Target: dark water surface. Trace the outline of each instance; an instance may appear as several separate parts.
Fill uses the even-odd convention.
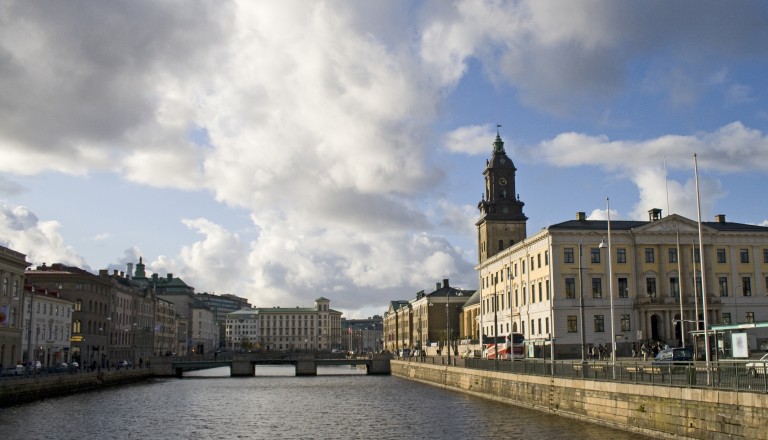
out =
[[[77,439],[81,440],[128,439],[542,439],[612,439],[623,440],[648,438],[639,435],[507,405],[433,387],[391,376],[365,376],[363,370],[340,367],[319,368],[317,377],[295,377],[291,366],[259,367],[255,378],[228,378],[228,368],[195,373],[197,377],[178,379],[157,379],[134,385],[45,400],[29,404],[0,409],[0,439]]]

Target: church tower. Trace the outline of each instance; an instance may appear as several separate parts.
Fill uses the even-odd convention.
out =
[[[480,264],[502,250],[526,238],[526,223],[527,219],[522,210],[524,204],[516,193],[515,188],[515,176],[516,168],[504,150],[504,144],[497,130],[497,135],[493,145],[492,159],[486,161],[486,167],[483,173],[485,178],[485,191],[479,204],[480,218],[476,223],[478,234],[478,255]]]

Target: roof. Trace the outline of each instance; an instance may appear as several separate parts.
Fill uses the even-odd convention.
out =
[[[549,226],[545,229],[552,230],[607,230],[608,223],[607,220],[578,220],[574,219]],[[731,222],[702,222],[702,225],[715,230],[724,232],[733,231],[748,232],[746,231],[759,232],[768,232],[768,227],[755,225]],[[654,223],[663,221],[669,217],[663,219],[654,221],[611,220],[610,225],[612,230],[631,230]]]

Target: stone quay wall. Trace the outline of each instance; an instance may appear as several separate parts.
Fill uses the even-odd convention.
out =
[[[470,369],[458,367],[392,360],[391,365],[392,375],[514,405],[639,433],[657,438],[722,440],[727,439],[768,439],[768,395],[764,394],[696,388],[682,388],[659,385],[649,385],[527,375]]]
[[[154,377],[151,369],[127,369],[117,370],[113,369],[109,371],[103,370],[99,372],[80,372],[73,374],[46,374],[28,377],[0,380],[0,407],[12,405],[39,400],[50,397],[66,395],[142,381]]]

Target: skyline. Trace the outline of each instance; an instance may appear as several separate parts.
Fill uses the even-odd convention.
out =
[[[703,222],[725,213],[728,221],[768,226],[768,214],[755,192],[768,183],[767,89],[768,6],[758,2],[718,3],[679,2],[674,10],[666,2],[503,2],[479,0],[369,3],[285,1],[280,3],[220,2],[134,2],[128,4],[20,2],[0,0],[0,113],[0,244],[26,254],[33,265],[62,262],[97,272],[103,268],[123,270],[142,256],[149,272],[178,276],[198,291],[247,297],[255,307],[306,306],[323,295],[350,320],[384,313],[390,300],[411,298],[447,277],[457,288],[477,289],[477,205],[483,192],[483,170],[498,129],[517,170],[516,186],[528,220],[528,235],[585,211],[591,219],[606,219],[605,199],[611,197],[611,220],[647,220],[647,210],[657,208],[697,220],[693,154],[698,154]]]

